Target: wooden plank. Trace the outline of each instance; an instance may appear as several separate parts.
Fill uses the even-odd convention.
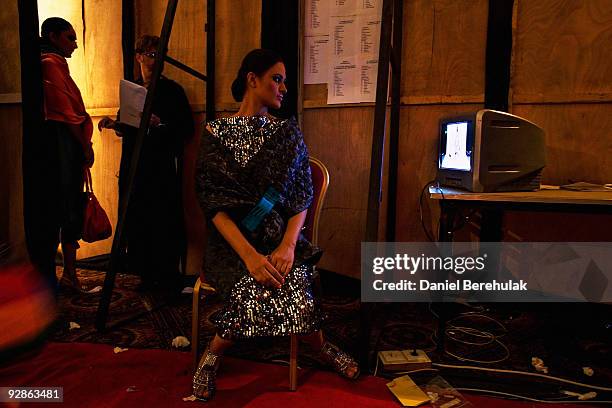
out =
[[[360,107],[349,109],[310,109],[304,111],[303,131],[311,155],[318,158],[328,167],[330,174],[330,185],[321,215],[319,235],[319,244],[326,252],[320,263],[321,268],[354,277],[360,277],[360,245],[365,233],[365,223],[370,162],[370,150],[372,134],[372,124],[374,112],[372,107]]]
[[[608,0],[518,0],[518,21],[515,50],[515,66],[513,89],[516,94],[545,95],[585,95],[610,94],[612,90],[612,65],[609,45],[612,41],[612,3]]]
[[[543,128],[546,134],[547,164],[543,174],[543,184],[559,185],[577,181],[584,181],[602,184],[612,182],[612,146],[609,139],[609,130],[612,126],[612,104],[605,104],[581,105],[523,105],[515,106],[513,113],[534,122]]]
[[[221,104],[235,102],[231,94],[231,86],[243,58],[250,50],[260,47],[261,19],[261,2],[249,0],[228,0],[216,2],[216,33],[217,37],[216,82],[215,90],[216,96],[216,103]]]
[[[22,165],[22,114],[20,105],[5,105],[0,108],[0,132],[3,136],[3,147],[0,151],[0,196],[4,198],[0,200],[0,240],[9,244],[11,248],[11,253],[15,261],[24,261],[28,258],[25,246],[25,237],[23,211],[23,188]]]
[[[484,99],[484,94],[479,94],[475,95],[430,95],[408,96],[402,96],[400,99],[400,105],[429,105],[452,104],[466,104],[483,103]],[[370,106],[374,106],[374,103],[344,104],[338,104],[328,105],[325,98],[318,100],[305,100],[303,103],[305,109],[320,108],[358,107]],[[389,102],[386,106],[390,106]]]
[[[92,109],[113,106],[118,106],[119,102],[118,84],[123,75],[122,51],[120,21],[121,23],[121,2],[110,0],[86,0],[84,4],[85,24],[85,37],[78,45],[85,52],[84,81],[77,82],[80,88],[87,108]]]
[[[494,202],[535,203],[554,203],[585,205],[597,205],[612,206],[612,188],[608,191],[574,191],[559,189],[546,189],[535,191],[503,192],[475,193],[448,187],[429,187],[430,198],[438,200],[441,199],[471,201]]]
[[[553,94],[549,93],[541,94],[525,94],[515,93],[513,97],[513,104],[517,105],[522,104],[580,104],[585,103],[589,104],[604,103],[608,103],[612,102],[612,93],[579,94]]]
[[[2,93],[4,94],[0,94],[0,104],[20,104],[22,101],[22,97],[21,93]],[[19,72],[15,74],[18,79],[19,77]]]
[[[2,33],[2,40],[0,44],[0,59],[2,62],[0,65],[0,93],[5,94],[13,94],[21,92],[20,79],[20,66],[19,51],[20,47],[18,25],[18,15],[17,2],[5,2],[0,9],[0,25]]]
[[[426,95],[477,95],[484,91],[484,76],[488,0],[414,0],[406,3],[404,13],[404,35],[402,55],[402,95],[407,96]]]

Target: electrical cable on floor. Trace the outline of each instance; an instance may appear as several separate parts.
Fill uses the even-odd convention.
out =
[[[444,334],[447,339],[460,343],[475,346],[485,346],[496,343],[504,350],[504,357],[494,360],[477,360],[458,355],[445,349],[444,353],[458,360],[463,361],[484,364],[493,364],[502,362],[506,360],[510,357],[510,352],[507,346],[498,339],[504,336],[507,331],[506,327],[501,323],[495,319],[478,312],[465,312],[447,322],[447,327]],[[465,326],[456,326],[451,323],[465,317],[479,317],[487,319],[497,324],[504,332],[500,335],[496,335],[492,333],[474,328]],[[456,331],[471,336],[489,339],[485,342],[474,342],[464,340],[455,335]],[[435,315],[430,305],[429,309],[431,313]]]
[[[552,403],[565,404],[572,403],[570,404],[583,403],[589,403],[593,404],[597,403],[604,404],[608,404],[612,403],[612,401],[585,400],[573,400],[569,399],[563,400],[542,400],[524,396],[521,395],[502,392],[492,390],[469,388],[455,388],[455,390],[461,391],[474,392],[478,392],[497,395],[505,396],[541,403]]]
[[[595,390],[612,392],[612,388],[593,385],[586,384],[578,382],[544,374],[521,371],[502,369],[489,368],[472,366],[462,366],[449,364],[437,363],[432,363],[433,366],[444,368],[462,369],[471,370],[503,373],[524,375],[543,378],[546,379],[561,382]]]
[[[408,371],[404,371],[394,372],[394,374],[401,375],[405,375],[414,373],[418,372],[429,371],[434,371],[438,372],[439,370],[435,368],[423,368],[421,369],[412,370]]]
[[[612,388],[592,385],[582,383],[557,377],[544,374],[521,371],[489,368],[472,366],[463,366],[447,364],[437,363],[432,362],[432,366],[444,368],[449,368],[473,370],[495,372],[503,373],[524,375],[538,377],[546,379],[570,384],[582,387],[603,391],[612,392]],[[436,318],[440,318],[431,308],[431,303],[429,306],[429,310]],[[434,330],[431,338],[437,334]],[[449,354],[446,350],[445,353]],[[501,323],[497,322],[502,326]]]

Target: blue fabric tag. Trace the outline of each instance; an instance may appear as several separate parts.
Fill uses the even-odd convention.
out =
[[[242,224],[248,231],[253,232],[259,225],[263,219],[272,209],[278,200],[280,195],[273,187],[269,187],[262,198],[260,200],[247,215],[242,221]]]

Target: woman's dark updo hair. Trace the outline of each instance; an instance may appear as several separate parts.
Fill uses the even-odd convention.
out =
[[[274,51],[266,49],[254,49],[245,56],[236,77],[231,86],[232,95],[237,102],[241,102],[246,91],[247,81],[247,73],[252,72],[259,77],[277,63],[283,62],[282,58]]]
[[[46,19],[43,23],[41,27],[41,37],[45,40],[49,40],[50,33],[60,33],[68,30],[73,27],[68,21],[62,18],[58,17],[51,17]]]

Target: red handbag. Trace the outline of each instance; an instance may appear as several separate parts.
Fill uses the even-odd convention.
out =
[[[82,235],[83,241],[91,243],[109,238],[112,234],[112,227],[109,219],[105,211],[99,203],[93,192],[91,174],[89,168],[85,168],[85,185],[86,189],[85,193],[86,199],[84,213],[84,219]]]

